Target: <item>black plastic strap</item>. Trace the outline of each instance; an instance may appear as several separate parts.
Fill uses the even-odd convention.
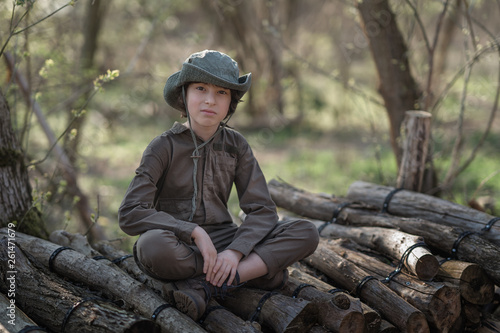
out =
[[[494,224],[498,221],[500,220],[500,217],[496,217],[492,219],[491,219],[485,227],[480,230],[482,231],[489,231]]]
[[[69,247],[63,247],[65,246],[57,248],[54,252],[53,252],[49,258],[48,266],[50,271],[54,271],[54,267],[52,266],[54,265],[54,261],[57,255],[61,252],[65,250],[73,250],[73,249]]]
[[[447,258],[447,260],[452,260],[457,258],[458,247],[461,241],[466,237],[472,234],[474,234],[474,232],[470,231],[465,231],[464,233],[463,231],[455,241],[453,245],[453,247],[451,251],[450,257]]]
[[[156,320],[156,319],[161,312],[165,309],[166,309],[173,306],[172,305],[168,303],[166,303],[157,307],[154,311],[151,317],[152,320]]]
[[[423,242],[420,242],[414,244],[405,250],[395,270],[388,275],[382,282],[386,283],[390,282],[391,279],[398,274],[399,274],[404,265],[404,263],[407,259],[409,255],[415,248],[420,247],[424,247],[428,246]]]
[[[48,329],[37,326],[26,326],[17,333],[25,333],[35,331],[42,331],[47,332],[47,330]]]
[[[358,297],[359,297],[361,290],[367,282],[374,279],[376,280],[377,279],[373,276],[366,276],[366,277],[362,279],[356,288],[355,293]]]
[[[304,283],[303,283],[298,286],[297,287],[292,294],[292,298],[297,298],[301,290],[307,287],[311,287],[316,288],[316,287],[310,284]]]
[[[274,295],[278,294],[278,292],[271,291],[271,292],[266,293],[260,300],[254,313],[250,316],[249,321],[252,322],[256,321],[258,318],[262,309],[262,308],[266,301]]]
[[[339,288],[335,288],[328,291],[329,294],[334,294],[340,292],[347,293],[347,291],[343,289]]]
[[[91,301],[108,301],[101,298],[95,297],[87,297],[73,304],[73,306],[69,309],[65,315],[61,328],[61,332],[64,332],[65,330],[65,326],[66,326],[69,319],[74,310],[84,303]]]
[[[381,213],[389,213],[388,208],[391,200],[394,195],[398,192],[404,189],[402,188],[396,188],[389,192],[384,201],[382,208]]]
[[[199,323],[202,324],[206,319],[210,313],[216,310],[223,309],[225,309],[225,307],[224,307],[220,305],[216,306],[213,306],[208,308],[199,320]]]
[[[131,254],[127,254],[129,255],[125,255],[121,257],[113,259],[112,262],[114,264],[118,264],[127,259],[133,257],[133,255]]]
[[[326,222],[318,228],[318,233],[320,234],[325,227],[330,224],[335,223],[336,223],[338,217],[342,210],[352,204],[352,202],[344,202],[336,207],[333,213],[332,218],[331,220]]]
[[[108,258],[102,255],[99,255],[94,257],[91,259],[98,260],[109,260]]]

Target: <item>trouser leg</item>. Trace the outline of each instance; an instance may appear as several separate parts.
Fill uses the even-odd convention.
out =
[[[165,280],[178,280],[191,278],[203,273],[203,259],[200,253],[188,245],[180,241],[171,231],[157,229],[150,230],[141,235],[134,246],[134,256],[140,268],[149,275],[155,278]]]
[[[314,224],[306,220],[292,220],[294,221],[279,222],[273,231],[260,243],[254,248],[254,252],[257,253],[268,267],[268,274],[263,278],[271,278],[285,269],[292,264],[310,255],[316,250],[319,240],[319,235],[317,229]]]

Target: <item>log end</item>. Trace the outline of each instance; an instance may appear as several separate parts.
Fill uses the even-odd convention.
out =
[[[440,332],[447,332],[451,330],[461,313],[461,297],[458,288],[445,285],[438,290],[433,296],[428,307],[427,317],[432,326],[433,326]]]
[[[362,333],[365,331],[365,322],[363,314],[360,312],[355,312],[353,311],[344,317],[337,331],[339,332]]]
[[[405,332],[412,333],[429,333],[430,329],[427,321],[425,315],[421,312],[413,312],[408,318],[405,329],[403,328]]]
[[[495,291],[495,287],[493,282],[479,265],[469,265],[463,272],[460,280],[459,287],[463,298],[469,302],[474,304],[483,305],[487,304],[493,301]]]
[[[418,278],[424,281],[429,281],[433,279],[437,274],[439,270],[439,262],[435,256],[431,254],[425,254],[419,258],[415,266],[415,273]]]

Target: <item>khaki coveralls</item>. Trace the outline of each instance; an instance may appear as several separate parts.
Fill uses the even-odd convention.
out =
[[[176,280],[194,277],[203,273],[203,258],[191,238],[192,231],[198,225],[206,230],[218,252],[228,249],[236,250],[247,256],[253,251],[259,255],[268,267],[267,279],[272,277],[293,263],[312,254],[316,248],[319,240],[318,232],[313,224],[305,220],[278,222],[276,207],[270,196],[264,176],[245,138],[234,130],[225,128],[200,150],[197,173],[198,193],[195,201],[196,207],[193,219],[189,222],[193,201],[193,162],[191,158],[194,146],[189,128],[176,122],[171,129],[154,139],[145,150],[140,164],[119,209],[119,225],[124,232],[130,235],[141,235],[134,246],[134,253],[140,267],[149,275],[166,280]],[[240,207],[247,216],[239,227],[233,222],[226,206],[234,183],[238,194]],[[152,206],[158,190],[157,207]],[[197,138],[202,145],[202,140]]]

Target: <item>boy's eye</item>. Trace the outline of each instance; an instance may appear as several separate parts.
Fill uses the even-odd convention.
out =
[[[224,90],[220,90],[219,93],[220,94],[224,95],[228,94],[228,92]]]

